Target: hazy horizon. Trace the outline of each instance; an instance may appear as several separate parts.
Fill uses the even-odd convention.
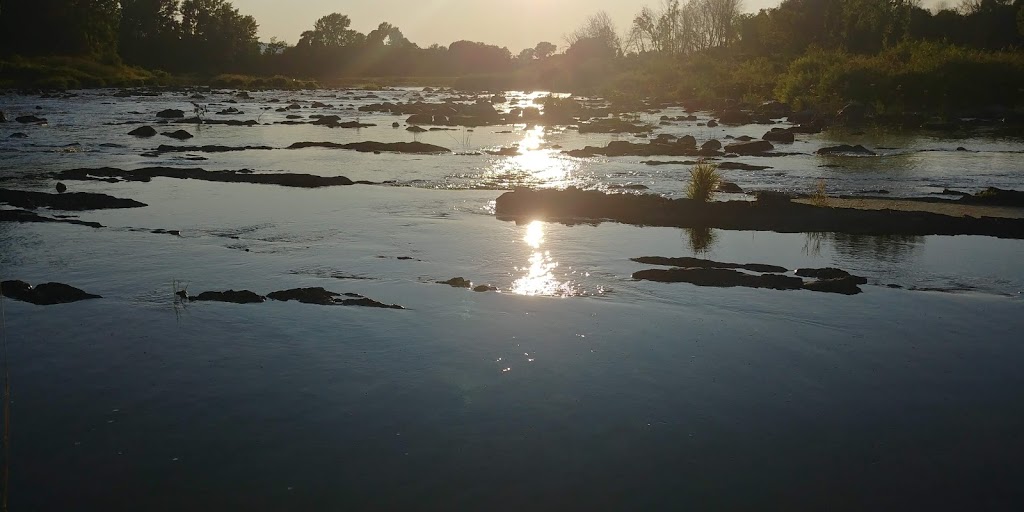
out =
[[[601,10],[607,11],[621,32],[627,29],[633,18],[644,5],[657,6],[661,1],[583,0],[521,0],[514,11],[508,8],[508,3],[496,0],[377,0],[372,3],[319,0],[285,3],[278,0],[232,0],[233,4],[244,14],[255,16],[258,24],[260,41],[268,41],[273,37],[295,45],[303,31],[311,29],[317,18],[336,12],[348,15],[355,30],[366,34],[382,22],[388,22],[399,27],[408,39],[422,47],[437,43],[445,46],[457,40],[471,40],[508,47],[514,54],[543,40],[564,46],[564,36],[576,28],[589,16]],[[782,0],[744,0],[743,11],[752,12],[778,5]],[[923,6],[932,7],[948,2],[940,0],[923,0]]]

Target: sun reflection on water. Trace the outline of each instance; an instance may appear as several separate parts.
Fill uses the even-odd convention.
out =
[[[522,139],[518,144],[518,153],[495,162],[492,167],[483,177],[486,181],[508,188],[525,185],[547,188],[562,188],[576,184],[573,175],[580,165],[578,161],[565,157],[556,149],[545,148],[546,127],[538,126],[524,130]]]
[[[549,251],[541,250],[545,240],[544,223],[540,221],[534,221],[528,225],[523,240],[533,250],[529,258],[527,266],[515,268],[516,272],[526,272],[523,276],[512,283],[511,293],[527,296],[548,296],[563,297],[584,295],[582,291],[572,282],[558,280],[554,273],[559,266],[558,262],[554,260]]]

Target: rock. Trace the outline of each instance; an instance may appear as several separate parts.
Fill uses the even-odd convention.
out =
[[[192,134],[184,130],[178,130],[173,132],[166,132],[162,133],[162,135],[179,140],[185,140],[193,138]]]
[[[167,109],[159,112],[156,115],[157,118],[166,119],[179,119],[184,118],[185,113],[181,110],[175,109]]]
[[[70,303],[91,299],[102,298],[101,296],[87,293],[77,288],[61,283],[44,283],[33,288],[29,284],[22,281],[13,280],[0,282],[0,291],[5,296],[13,299],[38,305],[50,305]]]
[[[109,178],[141,182],[149,182],[155,177],[163,177],[181,179],[193,179],[211,182],[248,183],[301,188],[312,188],[354,185],[353,181],[343,176],[330,177],[305,174],[283,173],[253,173],[249,171],[209,171],[197,168],[150,167],[128,171],[114,168],[74,169],[59,172],[55,176],[61,179],[88,180],[105,180]]]
[[[757,171],[771,169],[773,168],[769,166],[762,166],[747,164],[739,162],[722,162],[717,164],[718,168],[722,170],[738,170]]]
[[[802,110],[804,111],[794,112],[787,116],[788,121],[793,124],[800,125],[809,123],[813,123],[819,120],[819,116],[815,111],[809,110]]]
[[[24,133],[20,132],[15,132],[10,135],[9,138],[17,139],[26,138],[28,137],[28,135]]]
[[[748,142],[754,140],[754,138],[750,136],[744,135],[738,137],[734,137],[734,140],[742,142]],[[727,138],[731,138],[728,135]]]
[[[433,124],[433,116],[429,114],[414,114],[405,120],[407,124],[417,125],[426,124],[426,125]]]
[[[341,297],[341,294],[327,291],[319,286],[314,288],[298,288],[289,290],[272,292],[268,294],[267,298],[278,301],[297,301],[302,303],[311,304],[330,305],[335,303],[337,297]]]
[[[400,123],[396,122],[393,122],[392,125],[393,128],[398,128],[400,127]]]
[[[966,195],[960,199],[961,202],[984,205],[1009,206],[1024,207],[1024,191],[1008,190],[994,187],[990,187],[974,195]]]
[[[190,301],[207,301],[222,302],[240,304],[264,303],[266,298],[251,291],[247,290],[236,291],[234,290],[229,290],[224,292],[204,292],[196,296],[192,296],[188,297]]]
[[[789,194],[784,192],[774,191],[759,191],[754,193],[758,205],[770,206],[778,206],[789,205],[793,197]]]
[[[723,193],[736,193],[740,194],[744,192],[741,187],[734,183],[725,181],[719,181],[716,187],[716,190]]]
[[[215,145],[193,146],[174,146],[161,144],[156,148],[156,153],[170,153],[193,152],[218,153],[243,151],[252,150],[271,150],[275,148],[267,146],[251,146],[235,147]]]
[[[659,257],[649,257],[632,258],[632,261],[644,264],[679,267],[684,268],[706,268],[729,269],[740,269],[763,273],[785,273],[789,270],[784,267],[762,264],[741,264],[720,262],[704,259],[688,257],[673,258]]]
[[[636,280],[643,280],[667,283],[688,283],[705,287],[735,287],[764,288],[782,290],[797,290],[804,287],[803,279],[773,274],[754,275],[728,269],[708,268],[674,268],[665,270],[657,269],[645,270],[634,273],[632,277]]]
[[[0,123],[4,123],[8,122],[5,116],[3,111],[0,111]]]
[[[790,105],[776,101],[771,101],[760,104],[757,109],[757,113],[762,116],[773,119],[778,119],[789,116],[792,111]]]
[[[727,145],[724,149],[727,153],[733,153],[741,155],[754,155],[773,150],[774,146],[770,142],[763,140],[753,140],[755,141],[736,143]]]
[[[702,144],[701,149],[704,150],[714,151],[718,151],[722,149],[722,143],[716,139],[712,139]]]
[[[815,154],[822,155],[861,155],[874,156],[877,154],[861,145],[843,145],[833,146],[819,149]]]
[[[794,134],[789,130],[778,128],[774,128],[765,134],[761,139],[772,142],[787,143],[793,143],[795,140]]]
[[[59,193],[57,194],[62,194],[67,191],[67,188],[65,184],[61,182],[57,182],[55,186],[55,190]]]
[[[142,126],[131,131],[127,133],[129,135],[142,138],[146,138],[156,136],[157,132],[153,127],[149,126]]]
[[[637,125],[621,119],[615,118],[609,118],[607,119],[597,119],[587,123],[580,123],[578,132],[582,134],[599,133],[609,134],[620,133],[643,134],[652,132],[655,127],[648,125]]]
[[[59,210],[72,211],[145,207],[146,204],[129,199],[118,198],[104,194],[80,192],[68,194],[51,194],[47,193],[21,190],[0,189],[0,203],[5,203],[15,207],[31,209],[46,207]]]
[[[28,115],[26,116],[19,116],[15,118],[15,121],[22,124],[44,124],[48,121],[44,118],[40,118],[33,115]]]
[[[719,122],[728,125],[744,125],[752,123],[752,117],[749,113],[738,110],[726,110],[728,111],[721,112],[719,116]]]
[[[99,228],[103,227],[100,223],[89,222],[71,218],[54,218],[41,216],[29,211],[16,209],[0,209],[0,222],[37,223],[62,223],[80,225],[95,228]]]
[[[608,186],[608,190],[649,190],[648,186],[640,184],[614,184]]]
[[[419,126],[411,126],[405,129],[408,131],[414,133],[421,133],[429,131]]]
[[[243,113],[243,112],[238,109],[234,107],[230,107],[228,108],[220,111],[215,114],[220,115],[239,115]]]
[[[286,119],[291,120],[295,120],[300,119],[303,117],[300,115],[295,114],[291,114],[286,116]]]
[[[720,125],[719,124],[719,123],[714,120],[710,120],[707,124],[706,126],[710,128],[714,128]]]
[[[863,292],[858,285],[857,279],[852,277],[842,277],[844,278],[826,279],[822,279],[804,284],[805,289],[819,292],[836,293],[846,295],[855,295]]]
[[[813,278],[822,280],[851,279],[857,284],[867,284],[867,279],[862,277],[854,276],[845,270],[829,267],[820,269],[802,268],[797,270],[795,275],[802,277]]]
[[[695,148],[697,144],[696,140],[693,136],[689,135],[684,135],[676,140],[676,144],[682,146],[690,148]]]
[[[342,144],[330,142],[299,142],[293,144],[286,149],[301,149],[315,147],[334,149],[354,150],[360,152],[388,152],[412,154],[433,154],[450,153],[451,150],[439,146],[417,142],[408,142],[384,143],[372,141]]]
[[[957,147],[955,151],[960,152],[965,152],[970,151],[963,147]]]
[[[474,293],[475,292],[488,292],[497,291],[497,288],[491,285],[480,285],[473,288]]]
[[[438,281],[437,284],[443,284],[448,285],[452,287],[459,288],[471,288],[473,283],[461,277],[456,277],[446,281]]]

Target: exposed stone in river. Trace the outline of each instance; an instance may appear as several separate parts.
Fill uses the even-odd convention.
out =
[[[5,189],[0,189],[0,202],[13,206],[30,209],[45,207],[53,209],[71,211],[146,207],[146,204],[130,199],[118,198],[104,194],[83,192],[50,194],[42,192]]]
[[[302,188],[312,188],[354,185],[353,181],[343,176],[323,176],[288,173],[254,173],[246,170],[212,171],[196,168],[149,167],[132,170],[124,170],[113,168],[91,168],[73,169],[59,172],[55,176],[60,179],[75,180],[106,181],[110,179],[129,181],[148,182],[157,177],[184,179],[193,179],[212,182],[243,183],[263,184]]]
[[[70,303],[103,297],[88,293],[82,290],[66,284],[53,282],[41,284],[34,287],[23,281],[17,280],[10,280],[0,283],[0,291],[5,296],[13,299],[38,305],[52,305]]]
[[[773,265],[763,264],[742,264],[719,262],[711,260],[689,257],[675,257],[677,258],[648,256],[631,259],[635,262],[652,265],[692,268],[740,269],[764,273],[784,273],[788,272],[788,268]]]
[[[287,149],[321,148],[351,150],[361,152],[385,152],[415,154],[432,154],[451,153],[450,149],[435,145],[418,142],[405,142],[385,143],[373,141],[361,142],[342,144],[330,142],[298,142],[291,145]]]

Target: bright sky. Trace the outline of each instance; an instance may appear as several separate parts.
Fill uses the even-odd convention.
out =
[[[385,21],[399,27],[407,38],[423,47],[438,43],[446,46],[454,41],[463,39],[505,46],[516,53],[541,41],[549,41],[561,47],[564,43],[564,35],[577,27],[590,15],[601,10],[607,11],[616,23],[620,32],[627,30],[634,16],[644,5],[657,6],[662,0],[371,0],[230,0],[242,13],[254,16],[260,26],[259,36],[264,42],[274,37],[295,45],[302,31],[310,29],[319,17],[335,12],[349,15],[354,29],[366,34]],[[753,11],[777,5],[781,0],[744,0],[744,11]],[[923,0],[925,6],[938,5],[943,0]]]

